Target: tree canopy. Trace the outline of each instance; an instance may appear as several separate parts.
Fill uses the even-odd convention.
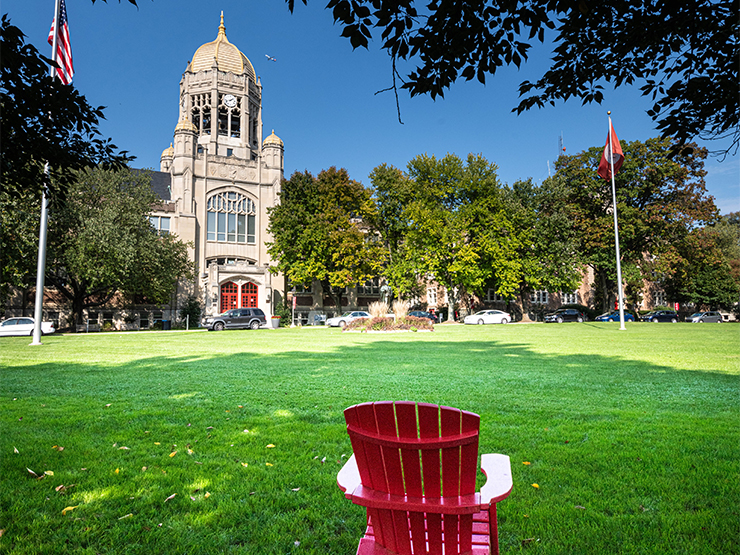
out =
[[[343,288],[360,284],[378,275],[383,261],[383,252],[373,235],[366,232],[364,221],[373,219],[373,207],[368,190],[360,183],[350,179],[346,170],[333,167],[315,177],[309,172],[295,172],[289,180],[283,182],[279,205],[269,208],[269,231],[274,240],[268,246],[268,251],[273,260],[278,260],[275,270],[283,273],[295,285],[310,285],[314,279],[320,281],[324,292],[330,294],[338,310],[342,310]]]
[[[602,101],[604,86],[637,85],[654,103],[648,113],[664,136],[673,136],[680,145],[695,138],[710,139],[731,136],[734,149],[740,140],[740,110],[737,90],[740,47],[737,2],[733,0],[688,0],[676,3],[663,0],[604,0],[599,2],[592,0],[434,0],[422,4],[414,0],[330,0],[327,7],[353,47],[368,48],[370,40],[378,36],[392,61],[393,89],[398,77],[411,95],[428,94],[435,99],[460,78],[484,82],[501,67],[526,63],[534,43],[553,43],[552,64],[539,80],[520,83],[520,103],[512,110],[518,112],[574,98],[586,103]],[[417,67],[403,77],[396,68],[399,61],[408,61]],[[291,12],[296,0],[286,0]]]
[[[0,94],[0,111],[3,115],[0,130],[0,172],[2,176],[1,188],[10,195],[40,194],[46,184],[53,198],[59,197],[76,178],[75,170],[100,165],[121,169],[129,159],[125,151],[120,153],[110,139],[104,139],[98,129],[99,121],[104,118],[102,106],[94,109],[72,85],[65,85],[49,76],[49,59],[41,55],[34,46],[25,43],[25,35],[4,15],[0,24],[0,48],[2,55]],[[44,170],[45,163],[49,163],[51,179],[47,179]]]
[[[654,138],[646,141],[621,142],[625,161],[615,180],[623,277],[632,302],[636,303],[643,286],[643,277],[653,281],[653,272],[670,273],[676,261],[676,246],[685,240],[694,228],[715,223],[720,218],[711,196],[705,190],[703,162],[707,155],[706,150],[690,144],[671,157],[672,145],[670,140]],[[598,146],[575,155],[561,156],[556,163],[556,173],[551,180],[561,180],[566,190],[568,208],[581,241],[580,251],[584,261],[594,269],[598,296],[595,304],[606,310],[610,305],[616,285],[616,271],[611,184],[597,176],[596,171],[603,149]]]
[[[108,304],[112,301],[125,305],[137,299],[150,304],[165,304],[169,302],[180,278],[192,278],[193,268],[188,256],[187,246],[174,235],[159,235],[150,224],[149,215],[157,199],[151,188],[151,175],[147,171],[88,169],[77,172],[77,178],[69,187],[65,200],[51,205],[49,212],[46,276],[46,284],[55,288],[62,300],[71,304],[76,321],[80,323],[84,309]],[[25,219],[37,225],[3,226],[3,237],[8,238],[12,251],[4,263],[15,260],[26,250],[34,251],[37,245],[39,198],[28,194],[25,204],[16,197],[7,197],[13,204],[0,206],[5,213],[8,209],[15,209],[14,222],[22,224]],[[20,270],[13,285],[21,285],[25,275]],[[27,275],[36,271],[34,266],[22,269]]]

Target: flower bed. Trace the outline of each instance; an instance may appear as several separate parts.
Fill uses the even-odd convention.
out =
[[[429,319],[410,316],[405,316],[398,319],[383,317],[376,317],[359,319],[352,322],[345,327],[343,331],[368,332],[385,332],[408,331],[412,332],[421,331],[433,331],[433,324]]]

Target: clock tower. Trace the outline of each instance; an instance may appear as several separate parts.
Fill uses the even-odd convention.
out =
[[[262,85],[250,61],[227,37],[222,13],[216,39],[199,47],[188,64],[180,82],[179,113],[172,146],[162,153],[160,171],[170,175],[169,199],[165,198],[161,210],[155,210],[154,216],[170,218],[169,230],[192,244],[191,255],[196,265],[197,277],[191,288],[203,301],[206,314],[216,314],[232,308],[262,308],[267,315],[274,313],[273,305],[284,293],[284,280],[268,271],[272,262],[264,244],[269,241],[267,209],[277,203],[283,177],[283,142],[273,133],[262,142]]]

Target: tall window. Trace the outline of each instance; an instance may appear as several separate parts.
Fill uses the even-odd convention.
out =
[[[150,216],[150,223],[155,230],[161,235],[165,235],[170,233],[170,217]]]
[[[531,302],[535,304],[548,304],[548,292],[544,290],[538,290],[532,292],[531,297]]]
[[[427,290],[427,304],[430,305],[436,306],[437,304],[437,291],[436,287],[428,287]]]
[[[574,291],[569,293],[563,292],[561,292],[561,300],[562,304],[575,304],[578,302],[577,293],[578,292]]]
[[[367,280],[364,285],[358,286],[357,290],[359,295],[380,295],[380,283],[379,285],[380,278],[377,277],[370,280]]]
[[[253,201],[240,193],[232,192],[222,192],[214,195],[207,200],[207,241],[255,244],[255,206]]]

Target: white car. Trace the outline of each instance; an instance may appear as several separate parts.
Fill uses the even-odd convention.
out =
[[[21,317],[17,318],[11,318],[0,323],[0,336],[32,336],[34,329],[34,319],[29,317]],[[56,331],[52,322],[41,322],[41,334],[44,335],[52,334]]]
[[[464,323],[473,325],[494,324],[508,324],[511,320],[511,314],[498,310],[492,309],[490,310],[483,310],[471,315],[466,316],[464,319]]]
[[[364,311],[349,311],[339,316],[334,317],[326,320],[326,324],[327,326],[344,328],[346,325],[355,320],[363,318],[369,318],[371,317],[369,313]]]

